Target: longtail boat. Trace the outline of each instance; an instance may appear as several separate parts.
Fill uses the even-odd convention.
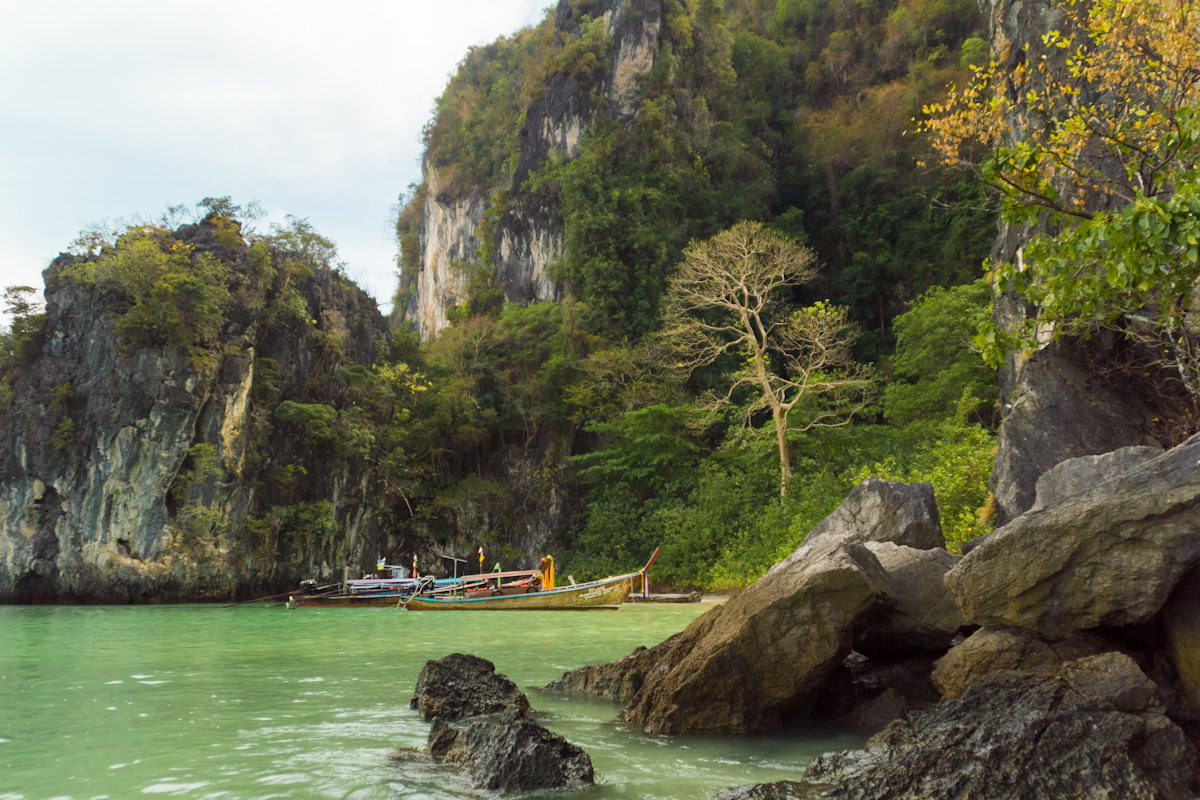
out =
[[[636,585],[645,585],[647,572],[661,554],[657,548],[640,571],[594,581],[556,586],[553,559],[547,555],[538,570],[484,573],[449,579],[380,578],[345,582],[346,586],[323,594],[298,593],[289,598],[289,607],[316,606],[376,606],[402,608],[415,611],[430,610],[549,610],[618,609]]]

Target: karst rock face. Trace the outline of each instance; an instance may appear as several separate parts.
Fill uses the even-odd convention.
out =
[[[1034,506],[1038,477],[1065,459],[1101,454],[1128,446],[1164,447],[1172,444],[1158,422],[1179,412],[1170,394],[1160,391],[1171,375],[1144,368],[1124,372],[1116,365],[1140,361],[1147,356],[1119,335],[1104,334],[1085,341],[1051,338],[1034,354],[1011,355],[1000,371],[1000,400],[1003,420],[991,482],[1001,525]],[[1061,12],[1053,4],[1031,0],[979,0],[988,23],[993,56],[999,64],[1010,69],[1046,54],[1052,63],[1062,64],[1063,52],[1043,43],[1043,35],[1062,26]],[[1001,221],[991,255],[992,263],[1019,263],[1029,240],[1040,229]],[[1012,327],[1035,311],[1017,294],[1003,291],[994,298],[995,320],[1003,327]],[[1015,116],[1008,120],[1014,141],[1029,127],[1044,124],[1044,120]],[[1092,210],[1104,210],[1109,201],[1095,198]]]
[[[609,65],[598,89],[582,86],[567,72],[549,74],[544,92],[529,106],[518,135],[519,155],[508,184],[481,188],[458,185],[427,159],[423,166],[426,193],[421,218],[418,265],[405,265],[403,279],[411,288],[404,316],[416,325],[423,339],[429,339],[448,324],[447,310],[466,299],[472,272],[462,265],[474,262],[485,237],[494,254],[495,284],[503,290],[506,301],[522,304],[559,298],[560,290],[548,274],[548,267],[564,253],[563,230],[556,203],[527,184],[530,176],[551,159],[576,157],[583,134],[598,119],[629,119],[641,103],[641,80],[656,63],[664,31],[663,6],[655,0],[600,0],[582,4],[562,1],[556,11],[555,28],[562,36],[578,36],[584,13],[592,19],[602,19],[611,42]],[[491,229],[484,227],[485,212],[495,213],[496,223]],[[502,196],[502,208],[492,206]]]
[[[371,298],[337,272],[319,267],[292,284],[306,312],[303,320],[268,324],[262,296],[246,288],[262,280],[243,243],[231,248],[216,241],[212,224],[203,222],[174,231],[175,239],[198,254],[213,254],[231,265],[231,295],[217,343],[202,351],[166,346],[131,346],[117,328],[129,302],[100,285],[70,278],[75,257],[63,255],[46,270],[46,321],[40,345],[14,377],[12,399],[0,415],[0,602],[146,602],[224,599],[311,577],[340,577],[343,564],[374,560],[381,534],[379,507],[359,502],[371,494],[371,473],[331,462],[324,472],[311,468],[304,480],[311,497],[329,500],[331,536],[309,548],[281,551],[269,531],[251,532],[248,520],[266,513],[262,493],[273,465],[326,463],[300,439],[275,426],[270,415],[282,397],[298,397],[330,343],[336,341],[346,363],[371,364],[387,326]],[[204,480],[196,478],[207,455]]]

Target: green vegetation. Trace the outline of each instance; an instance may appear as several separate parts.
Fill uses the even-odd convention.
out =
[[[1200,274],[1200,190],[1196,170],[1200,159],[1200,7],[1171,0],[1152,0],[1134,5],[1114,2],[1082,3],[1060,0],[1052,3],[1061,25],[1027,47],[1020,64],[1012,70],[993,62],[979,68],[965,89],[930,107],[926,126],[944,160],[978,166],[980,177],[1002,194],[1005,220],[1039,230],[1016,263],[994,265],[997,286],[1022,294],[1037,311],[1011,331],[983,324],[978,341],[992,360],[1036,348],[1050,330],[1054,336],[1087,336],[1101,329],[1116,329],[1147,343],[1162,365],[1176,372],[1193,399],[1200,398],[1200,344],[1194,323],[1196,287]],[[1016,118],[1041,120],[1021,131],[1021,138],[1012,142],[1007,120]]]
[[[523,493],[501,474],[500,463],[515,452],[540,453],[540,485],[549,492],[579,483],[584,493],[578,529],[564,531],[556,548],[577,577],[636,568],[656,545],[665,551],[655,575],[678,584],[742,586],[787,552],[867,474],[934,482],[951,541],[959,543],[986,529],[987,477],[994,444],[995,374],[967,344],[991,306],[980,268],[994,229],[983,188],[964,172],[922,170],[927,138],[905,133],[911,118],[987,58],[982,19],[971,0],[888,0],[846,5],[813,0],[667,2],[659,56],[618,119],[612,113],[606,75],[614,50],[595,3],[579,0],[561,17],[468,53],[440,100],[424,137],[438,183],[411,187],[397,221],[402,277],[396,303],[405,303],[416,271],[421,210],[432,190],[441,201],[470,192],[490,199],[475,260],[459,265],[471,286],[466,300],[449,314],[451,325],[410,362],[429,382],[413,409],[404,453],[405,491],[417,525],[443,536],[502,537],[517,525]],[[558,209],[566,247],[552,274],[568,292],[565,303],[503,306],[492,266],[499,220],[520,196]],[[538,102],[563,104],[566,94],[581,106],[587,126],[572,158],[560,153],[523,171],[517,133]],[[751,273],[732,255],[717,246],[743,234],[803,259],[738,304],[719,290],[717,275]]]
[[[184,353],[210,376],[252,368],[245,453],[224,442],[196,442],[176,482],[175,519],[195,544],[222,539],[262,575],[348,560],[353,506],[371,510],[382,524],[380,549],[484,549],[511,558],[546,514],[574,520],[548,546],[578,578],[638,568],[656,545],[664,550],[655,578],[675,585],[745,586],[787,553],[867,475],[933,481],[950,541],[963,542],[986,529],[987,479],[994,443],[994,374],[967,345],[989,303],[979,268],[992,227],[978,187],[958,173],[921,172],[916,163],[927,139],[902,135],[910,117],[981,60],[980,18],[970,0],[884,0],[838,5],[821,0],[667,1],[659,58],[614,119],[606,81],[614,45],[595,1],[577,0],[563,16],[468,52],[425,128],[426,157],[437,179],[411,188],[396,223],[403,277],[395,301],[403,306],[417,262],[422,206],[430,198],[489,197],[479,252],[458,266],[470,289],[439,336],[423,344],[402,328],[377,334],[324,307],[331,287],[346,286],[335,247],[301,218],[260,235],[228,198],[206,198],[193,225],[144,225],[86,238],[58,273],[107,301],[128,356],[150,348]],[[566,251],[552,270],[566,293],[563,302],[508,305],[493,273],[499,224],[516,197],[559,211]],[[589,121],[575,156],[525,164],[518,133],[538,102],[562,102],[566,92]],[[217,496],[233,480],[254,486],[244,530],[229,530]],[[37,342],[39,328],[32,322],[4,340],[7,365]]]

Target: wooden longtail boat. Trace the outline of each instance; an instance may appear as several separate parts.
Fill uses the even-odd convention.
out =
[[[553,560],[548,557],[544,560],[542,569],[486,573],[441,580],[390,578],[346,581],[344,586],[332,592],[308,594],[298,592],[289,598],[288,607],[325,606],[393,607],[416,611],[427,610],[547,610],[618,609],[636,585],[644,586],[647,572],[661,554],[657,548],[641,571],[588,582],[554,586]]]
[[[646,573],[659,557],[661,551],[656,548],[647,563],[640,571],[589,582],[557,587],[553,586],[553,561],[543,576],[548,587],[535,591],[507,591],[503,588],[478,591],[468,591],[459,596],[438,596],[434,594],[415,595],[404,604],[405,609],[416,611],[429,610],[557,610],[618,609],[637,583],[644,583]]]
[[[302,588],[289,595],[288,608],[311,607],[398,607],[414,595],[425,594],[434,595],[456,591],[461,592],[475,588],[483,588],[498,583],[509,586],[524,584],[529,585],[542,576],[539,570],[523,570],[449,579],[435,579],[428,577],[419,579],[395,577],[354,579],[316,590]]]

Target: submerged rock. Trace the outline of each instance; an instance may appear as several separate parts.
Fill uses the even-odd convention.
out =
[[[998,671],[978,681],[961,697],[894,723],[869,741],[865,750],[818,758],[805,773],[806,780],[833,785],[822,797],[862,800],[981,798],[992,800],[1056,800],[1060,798],[1152,798],[1178,800],[1192,796],[1200,773],[1194,747],[1181,730],[1163,714],[1156,687],[1127,655],[1111,652],[1049,668],[1024,672]]]
[[[593,770],[588,753],[528,717],[528,700],[506,676],[496,673],[492,662],[466,654],[455,654],[427,662],[419,676],[411,707],[420,711],[422,718],[432,723],[427,743],[428,751],[436,759],[463,768],[477,788],[508,791],[569,787],[593,783]]]
[[[463,767],[477,788],[510,792],[537,789],[570,787],[594,783],[593,766],[586,752],[528,717],[525,711],[511,709],[500,713],[469,717],[458,725],[439,719],[435,720],[429,736],[429,748],[432,755],[444,762]]]

